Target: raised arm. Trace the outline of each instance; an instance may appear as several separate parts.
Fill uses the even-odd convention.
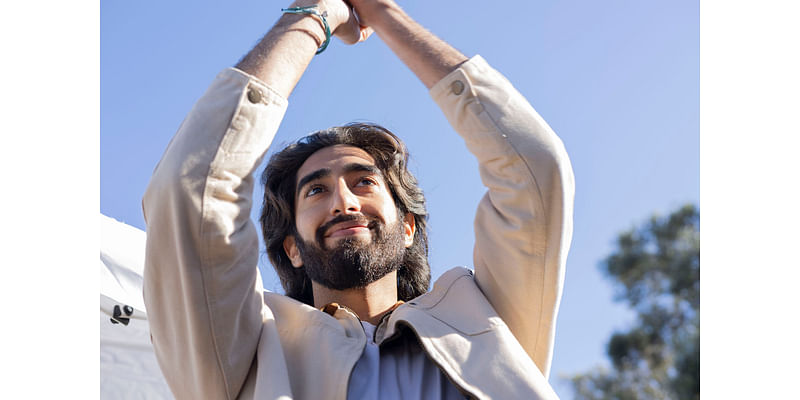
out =
[[[482,182],[488,189],[478,208],[475,221],[474,268],[479,287],[543,374],[548,377],[554,343],[556,318],[562,290],[566,256],[571,242],[574,187],[572,168],[562,142],[519,92],[498,72],[492,68],[479,55],[469,59],[415,22],[391,0],[351,0],[363,22],[371,27],[430,90],[431,95],[479,162]]]
[[[412,71],[422,82],[429,89],[447,75],[468,59],[467,57],[447,43],[428,31],[408,15],[392,0],[351,0],[358,13],[362,24],[369,26]]]
[[[143,199],[143,209],[147,226],[147,239],[144,278],[144,295],[155,353],[166,379],[177,398],[232,399],[255,388],[243,386],[254,362],[259,340],[270,349],[280,349],[276,327],[264,321],[273,319],[272,312],[264,307],[261,280],[258,274],[258,232],[250,218],[254,180],[253,172],[260,163],[280,123],[287,105],[286,99],[304,71],[324,37],[321,23],[316,17],[284,15],[267,35],[237,66],[220,73],[203,96],[196,103],[170,143],[154,172]],[[320,0],[320,11],[327,10],[330,27],[347,42],[353,42],[366,37],[345,5],[339,0]],[[275,393],[289,393],[288,377],[277,373],[268,377]],[[300,0],[292,6],[312,5],[315,1]],[[282,357],[276,354],[269,362],[281,363]],[[285,371],[285,366],[276,366],[273,371]],[[259,368],[271,369],[262,363]]]
[[[235,67],[260,79],[282,96],[288,98],[320,46],[325,41],[325,33],[319,17],[295,14],[284,14],[275,25],[262,39]],[[332,33],[346,43],[353,44],[367,39],[373,30],[361,26],[348,6],[342,0],[297,0],[287,8],[301,7],[317,5],[318,13],[326,12],[326,18]]]

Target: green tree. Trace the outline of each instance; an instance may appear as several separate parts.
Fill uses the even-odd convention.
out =
[[[613,366],[612,370],[600,368],[570,378],[577,399],[681,399],[699,399],[700,379],[699,339],[700,335],[699,313],[700,291],[699,277],[700,259],[699,212],[694,205],[686,205],[666,217],[653,216],[647,223],[619,235],[614,252],[600,264],[604,274],[615,282],[616,290],[615,301],[625,301],[637,314],[636,324],[625,332],[615,332],[608,342],[607,354]]]

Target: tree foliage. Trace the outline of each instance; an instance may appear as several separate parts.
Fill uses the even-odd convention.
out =
[[[612,370],[600,368],[570,378],[577,399],[593,400],[598,399],[699,399],[700,380],[699,367],[700,240],[699,235],[699,211],[692,205],[686,205],[666,217],[653,216],[647,223],[619,235],[614,253],[601,263],[604,274],[614,281],[617,291],[615,300],[626,302],[637,314],[637,322],[627,332],[615,332],[608,342],[607,354],[613,366]]]

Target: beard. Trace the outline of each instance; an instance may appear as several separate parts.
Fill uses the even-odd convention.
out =
[[[395,224],[387,225],[376,219],[368,220],[363,216],[347,214],[337,217],[317,229],[314,241],[305,241],[296,234],[296,240],[306,273],[311,280],[331,289],[340,290],[365,287],[399,268],[403,261],[405,252],[402,220],[398,218]],[[351,236],[343,238],[331,249],[326,248],[324,240],[325,233],[332,225],[349,221],[358,221],[367,225],[371,233],[371,240]]]

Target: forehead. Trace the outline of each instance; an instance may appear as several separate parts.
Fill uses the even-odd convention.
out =
[[[298,180],[308,174],[323,168],[328,168],[335,172],[338,168],[348,164],[355,163],[375,165],[375,159],[361,148],[348,145],[335,145],[321,149],[314,153],[303,163],[298,171],[297,176]]]

